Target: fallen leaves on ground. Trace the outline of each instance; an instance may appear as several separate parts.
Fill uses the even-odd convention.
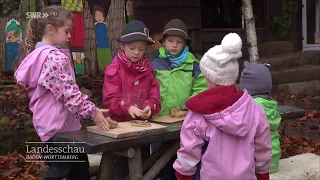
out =
[[[7,91],[1,96],[0,97],[0,108],[1,110],[0,115],[0,119],[3,117],[7,117],[10,121],[10,123],[8,127],[2,127],[3,129],[2,130],[10,131],[14,131],[18,129],[24,129],[24,124],[29,120],[31,120],[32,114],[32,113],[28,108],[28,101],[29,100],[20,98],[20,96],[11,91]]]
[[[298,119],[304,121],[308,119],[312,120],[316,120],[316,119],[320,118],[320,110],[309,109],[305,109],[305,115],[302,117]]]
[[[280,91],[280,95],[283,97],[288,98],[292,97],[291,96],[288,92],[284,91]]]
[[[281,144],[281,148],[282,152],[281,158],[288,158],[288,157],[300,154],[307,153],[314,153],[318,155],[320,155],[320,143],[312,141],[310,138],[301,136],[291,136],[287,137],[284,137],[280,139]]]
[[[312,104],[308,98],[306,97],[304,98],[303,99],[304,103],[307,105],[311,105]]]
[[[44,168],[45,164],[41,162],[27,162],[25,161],[25,157],[20,154],[19,155],[17,152],[3,156],[0,157],[0,179],[9,180],[13,179],[34,180],[40,179],[41,175],[40,170]]]

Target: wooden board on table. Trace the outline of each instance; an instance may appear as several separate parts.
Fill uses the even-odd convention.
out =
[[[128,122],[119,122],[117,128],[108,130],[106,131],[101,130],[98,126],[91,126],[87,127],[87,131],[89,132],[98,134],[114,138],[121,138],[137,136],[152,134],[168,131],[166,126],[153,123],[149,122],[151,123],[151,127],[140,127],[132,126],[130,121],[126,121]]]
[[[163,115],[165,116],[161,116],[151,119],[150,121],[154,122],[165,123],[174,123],[179,122],[184,120],[184,117],[180,118],[176,118],[172,117],[169,115]]]

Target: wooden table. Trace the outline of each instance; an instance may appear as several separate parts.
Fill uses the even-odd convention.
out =
[[[101,180],[110,180],[110,168],[111,170],[113,156],[123,156],[128,158],[129,174],[130,180],[142,180],[140,179],[148,180],[154,179],[167,162],[173,157],[180,146],[179,138],[182,121],[177,123],[169,124],[162,124],[167,126],[167,131],[156,134],[126,138],[116,139],[92,133],[91,133],[86,130],[82,130],[71,132],[58,134],[53,138],[54,142],[84,142],[83,145],[87,154],[103,152],[100,167],[99,176]],[[141,156],[141,146],[159,142],[166,142],[171,140],[177,140],[170,144],[166,144],[155,153],[148,157],[146,161],[142,163]],[[143,171],[150,168],[151,165],[153,165],[151,169],[143,176]]]

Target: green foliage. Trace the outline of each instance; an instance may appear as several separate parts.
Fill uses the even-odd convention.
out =
[[[10,7],[12,4],[13,3],[9,1],[11,0],[0,0],[1,5],[2,3],[3,9],[3,14],[6,14],[10,11],[11,7]]]
[[[279,15],[274,17],[272,22],[271,27],[273,30],[277,31],[280,37],[287,37],[289,30],[290,26],[292,23],[291,14],[297,12],[298,8],[298,2],[294,1],[290,1],[286,4],[284,4],[282,9],[279,13]]]
[[[12,15],[16,17],[24,18],[25,20],[26,16],[25,11],[21,11],[18,9],[15,10],[15,9],[11,7],[16,7],[20,5],[22,7],[28,7],[27,4],[28,1],[24,0],[20,0],[22,1],[20,3],[15,1],[9,0],[0,0],[0,4],[1,3],[3,7],[3,11],[2,14],[8,14]]]

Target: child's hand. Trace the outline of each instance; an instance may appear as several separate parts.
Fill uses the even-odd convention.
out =
[[[106,109],[99,109],[98,113],[97,113],[93,119],[94,123],[100,128],[103,130],[107,130],[111,127],[110,126],[108,122],[103,113],[106,113],[110,110]]]
[[[146,106],[143,110],[143,113],[142,118],[145,119],[149,119],[151,115],[151,110],[150,106]]]
[[[128,111],[131,116],[131,117],[135,119],[137,117],[141,117],[143,115],[143,111],[135,106],[130,106]]]

